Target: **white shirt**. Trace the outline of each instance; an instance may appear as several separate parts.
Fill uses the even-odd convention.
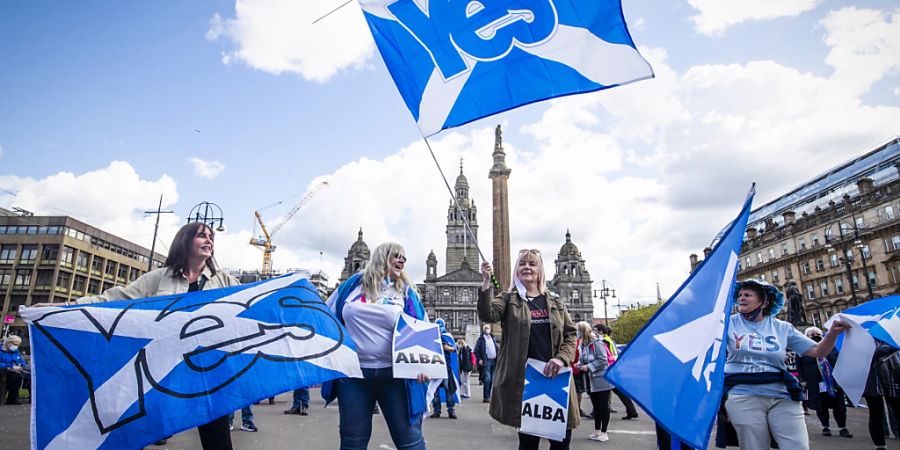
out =
[[[493,360],[491,359],[496,359],[496,349],[493,338],[490,334],[486,334],[482,336],[484,336],[485,344],[485,353],[486,359]]]
[[[392,346],[394,330],[405,303],[405,294],[400,292],[392,285],[383,285],[379,298],[373,300],[367,297],[366,302],[362,302],[361,283],[359,290],[350,293],[344,306],[343,315],[346,327],[353,341],[357,344],[360,366],[364,368],[384,368],[392,366]]]

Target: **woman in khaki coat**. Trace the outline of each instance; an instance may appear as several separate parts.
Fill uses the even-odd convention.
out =
[[[516,428],[520,427],[526,362],[529,357],[547,362],[544,372],[545,376],[554,377],[574,358],[576,343],[576,329],[560,297],[546,289],[543,264],[540,253],[536,250],[523,250],[519,253],[513,272],[513,286],[491,299],[490,283],[492,271],[490,262],[483,262],[481,267],[483,282],[478,301],[479,318],[486,323],[501,323],[503,335],[496,367],[490,405],[490,415],[499,422]],[[569,400],[566,438],[562,441],[550,441],[551,450],[568,450],[572,430],[580,424],[579,412],[575,389],[570,376]],[[537,449],[541,438],[519,432],[519,450]]]

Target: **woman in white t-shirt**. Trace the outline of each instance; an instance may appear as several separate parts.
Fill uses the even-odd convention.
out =
[[[829,333],[818,343],[806,337],[789,323],[775,318],[785,302],[783,295],[777,288],[761,280],[746,280],[736,284],[734,294],[738,313],[730,317],[727,340],[727,357],[725,366],[727,399],[725,405],[729,418],[737,433],[741,450],[769,449],[771,439],[775,440],[781,449],[804,450],[809,448],[809,440],[800,400],[799,382],[786,370],[785,359],[787,349],[809,357],[824,357],[833,349],[837,336],[849,326],[843,321],[834,321]]]
[[[323,387],[323,396],[328,403],[336,397],[339,401],[341,450],[366,450],[369,442],[375,405],[379,405],[397,449],[424,450],[426,446],[421,428],[423,415],[427,408],[425,396],[427,376],[420,374],[418,380],[395,379],[392,370],[392,345],[395,326],[401,313],[426,321],[427,316],[413,284],[403,270],[406,262],[405,251],[399,244],[388,242],[380,245],[373,251],[365,270],[350,277],[332,294],[327,303],[347,329],[356,346],[364,378],[345,378]]]

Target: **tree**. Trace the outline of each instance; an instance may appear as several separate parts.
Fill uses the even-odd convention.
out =
[[[612,328],[613,334],[613,338],[619,343],[628,343],[639,332],[662,305],[663,304],[659,303],[640,307],[622,312]]]

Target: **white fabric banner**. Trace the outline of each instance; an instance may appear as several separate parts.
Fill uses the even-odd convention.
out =
[[[525,383],[522,404],[520,432],[553,440],[561,441],[565,438],[567,426],[569,391],[571,375],[571,369],[567,367],[562,369],[556,377],[550,378],[543,375],[543,371],[546,363],[533,359],[528,359],[526,365]]]
[[[394,336],[392,347],[393,372],[394,378],[416,379],[419,374],[424,374],[433,379],[447,379],[447,363],[444,358],[439,329],[437,325],[430,322],[416,319],[402,312],[395,327]]]
[[[860,325],[846,316],[839,313],[832,317],[824,326],[828,327],[836,319],[850,324],[850,329],[844,332],[844,339],[840,353],[832,375],[851,401],[858,406],[864,391],[876,345],[872,336]]]

